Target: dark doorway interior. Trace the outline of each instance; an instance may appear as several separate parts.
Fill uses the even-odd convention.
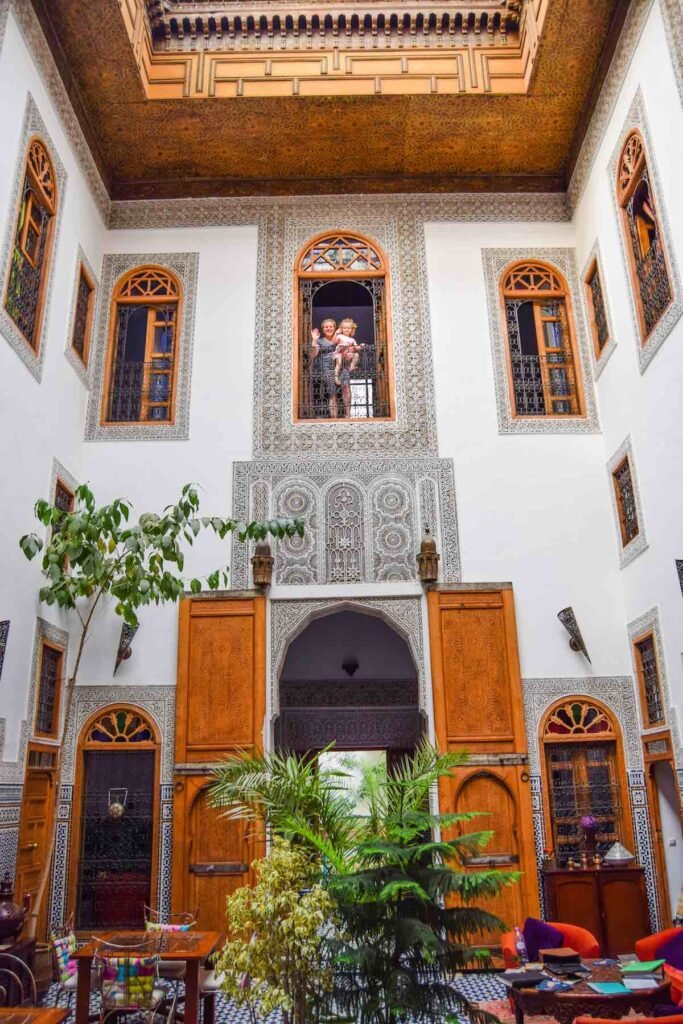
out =
[[[154,817],[155,751],[86,751],[84,755],[84,789],[81,813],[81,841],[77,895],[76,926],[83,929],[102,929],[123,927],[138,928],[144,926],[144,906],[150,903],[153,821]]]

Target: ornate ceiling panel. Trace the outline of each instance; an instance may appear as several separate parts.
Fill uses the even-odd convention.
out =
[[[477,191],[563,191],[569,153],[585,107],[602,73],[601,58],[629,0],[572,0],[571,10],[555,0],[536,0],[528,0],[518,15],[517,5],[455,0],[450,5],[364,0],[293,2],[274,0],[261,12],[262,0],[213,3],[210,18],[199,3],[182,4],[183,15],[172,24],[170,0],[163,2],[155,31],[140,0],[31,0],[113,199],[217,195]],[[527,56],[505,84],[506,73],[525,44]],[[150,101],[140,68],[162,97]]]

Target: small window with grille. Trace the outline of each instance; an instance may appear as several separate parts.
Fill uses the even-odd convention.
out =
[[[44,642],[41,646],[35,726],[36,735],[56,737],[58,729],[59,707],[61,691],[64,653],[61,649]]]
[[[639,680],[643,723],[645,728],[664,724],[665,718],[655,638],[654,633],[649,633],[634,642],[637,669]]]
[[[602,855],[615,842],[622,840],[620,794],[616,770],[616,751],[614,742],[546,744],[546,756],[550,802],[550,814],[556,857],[561,865],[571,858],[578,859],[583,847],[584,835],[580,823],[582,817],[589,816],[595,820],[596,852]]]
[[[586,287],[590,317],[590,323],[596,359],[600,357],[610,338],[603,287],[597,260],[593,260],[586,278]]]
[[[629,457],[627,455],[612,473],[613,483],[615,491],[622,547],[625,547],[639,535],[640,530],[637,505]]]
[[[115,294],[106,385],[104,391],[102,423],[173,423],[177,369],[176,339],[181,297],[180,285],[174,276],[163,268],[143,267],[131,272],[120,282]]]
[[[553,268],[539,263],[521,262],[506,270],[501,283],[508,343],[508,366],[514,415],[518,417],[577,417],[583,415],[583,400],[567,286],[560,274]]]
[[[75,309],[71,343],[73,349],[86,368],[88,363],[94,304],[94,285],[83,265],[81,263],[79,270]]]

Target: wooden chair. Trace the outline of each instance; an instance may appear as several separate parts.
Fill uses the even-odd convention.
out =
[[[36,1006],[38,1000],[36,983],[33,973],[25,962],[15,955],[5,952],[0,952],[0,1006],[4,1007],[19,1006]]]

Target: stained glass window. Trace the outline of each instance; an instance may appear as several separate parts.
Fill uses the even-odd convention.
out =
[[[4,307],[34,352],[38,350],[46,286],[52,243],[52,225],[56,210],[56,184],[52,164],[43,144],[34,138],[29,146],[18,214]]]
[[[502,283],[507,331],[509,366],[515,414],[519,416],[551,416],[580,415],[582,411],[577,379],[572,331],[567,308],[566,287],[555,270],[540,264],[522,262],[507,271]]]
[[[639,533],[638,513],[629,458],[627,456],[613,473],[613,480],[615,489],[622,543],[625,548]]]
[[[58,716],[59,710],[58,706],[61,683],[63,659],[63,650],[43,643],[41,652],[35,730],[37,734],[52,736],[57,734]]]
[[[105,422],[114,423],[139,422],[172,423],[177,359],[176,340],[180,293],[179,285],[169,273],[157,268],[144,268],[131,273],[121,284],[116,294],[114,330],[108,389],[105,398]]]
[[[623,148],[618,166],[617,193],[623,213],[623,228],[625,233],[641,330],[641,342],[647,340],[673,299],[673,294],[664,244],[643,141],[639,131],[634,131],[629,135]]]
[[[641,690],[644,723],[645,727],[657,725],[664,721],[664,715],[659,672],[654,635],[650,633],[634,644],[637,656],[637,664]]]
[[[128,709],[118,708],[104,713],[91,725],[86,738],[88,742],[101,743],[139,743],[154,742],[154,732],[148,721],[139,713]]]
[[[595,349],[596,357],[601,354],[609,339],[609,328],[607,318],[602,284],[598,265],[595,261],[586,280],[591,316],[591,324]]]
[[[94,288],[82,265],[79,272],[72,338],[72,347],[86,367],[88,362],[90,335],[92,323],[92,310],[94,298]]]

